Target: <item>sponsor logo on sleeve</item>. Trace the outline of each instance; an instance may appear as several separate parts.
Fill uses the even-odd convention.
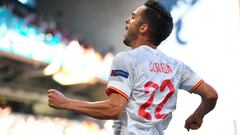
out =
[[[120,76],[126,78],[128,78],[129,74],[130,73],[120,70],[112,70],[111,72],[111,76]]]

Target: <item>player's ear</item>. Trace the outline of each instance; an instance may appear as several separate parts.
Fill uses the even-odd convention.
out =
[[[146,33],[149,29],[149,25],[147,24],[142,24],[140,28],[140,33]]]

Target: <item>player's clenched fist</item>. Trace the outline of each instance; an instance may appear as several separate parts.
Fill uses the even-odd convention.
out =
[[[185,122],[185,127],[189,132],[190,129],[193,130],[199,129],[201,126],[203,121],[203,117],[198,116],[193,114],[193,115],[190,116]]]
[[[64,109],[64,104],[65,106],[68,100],[63,94],[58,91],[54,89],[49,89],[48,92],[48,105],[53,108],[58,109]]]

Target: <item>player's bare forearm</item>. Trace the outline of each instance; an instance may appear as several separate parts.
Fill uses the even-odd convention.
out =
[[[202,118],[208,113],[212,110],[213,110],[216,105],[217,100],[217,96],[209,98],[202,97],[202,101],[200,105],[196,110],[194,113],[194,115],[195,115],[200,118]]]
[[[91,117],[93,117],[99,119],[116,119],[120,117],[122,110],[120,110],[121,108],[120,104],[116,104],[115,102],[111,102],[111,99],[106,100],[104,101],[92,102],[88,102],[76,100],[71,100],[70,98],[66,104],[65,103],[64,109],[71,110],[77,112],[82,113]]]
[[[49,106],[56,109],[64,109],[71,110],[77,112],[82,113],[89,116],[99,119],[116,119],[120,117],[125,106],[127,102],[127,100],[122,96],[120,94],[112,93],[107,100],[103,101],[93,102],[88,102],[79,100],[75,100],[67,98],[61,93],[58,91],[54,89],[50,89],[49,91],[48,89],[48,96]]]

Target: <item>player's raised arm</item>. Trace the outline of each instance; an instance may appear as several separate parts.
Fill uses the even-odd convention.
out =
[[[215,106],[218,98],[218,95],[214,88],[212,87],[208,84],[204,82],[198,87],[198,88],[193,91],[193,93],[200,95],[202,100],[200,105],[199,106],[191,116],[186,120],[185,124],[185,128],[188,130],[193,129],[191,130],[195,130],[201,127],[202,122],[205,115],[213,109],[214,109]]]
[[[128,102],[126,98],[125,98],[121,95],[116,93],[112,93],[110,94],[108,99],[104,101],[90,102],[83,101],[70,99],[64,96],[63,94],[56,90],[52,89],[48,90],[48,96],[49,106],[56,109],[64,109],[73,111],[77,112],[82,113],[91,117],[93,117],[99,119],[118,119],[121,115],[124,108],[127,102]]]

